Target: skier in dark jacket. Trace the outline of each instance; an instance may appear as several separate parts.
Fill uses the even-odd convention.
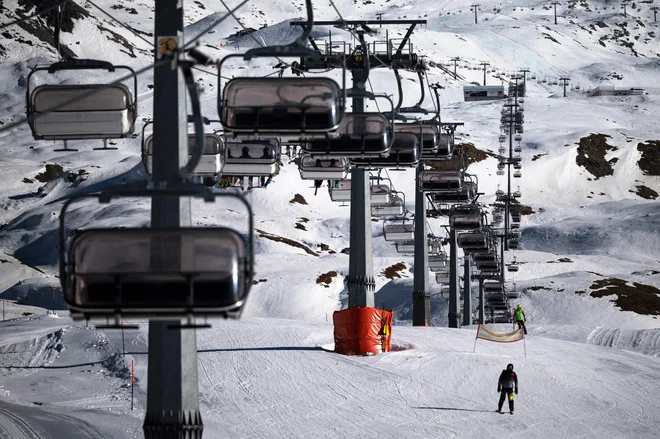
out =
[[[506,370],[503,370],[499,378],[498,385],[498,392],[500,392],[500,396],[497,412],[502,413],[502,407],[506,396],[508,396],[510,414],[513,414],[514,410],[514,393],[518,394],[518,382],[516,373],[513,370],[513,364],[508,364]]]

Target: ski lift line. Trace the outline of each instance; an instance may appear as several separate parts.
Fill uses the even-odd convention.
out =
[[[198,67],[196,66],[191,66],[191,68],[210,75],[217,76],[217,73],[212,72]],[[266,77],[270,76],[279,72],[275,72],[265,76]],[[228,80],[232,79],[231,78],[223,77],[223,79]]]
[[[153,42],[148,40],[142,36],[134,29],[129,26],[120,20],[116,18],[99,6],[90,0],[86,1],[102,13],[108,17],[113,21],[117,23],[129,31],[144,42],[150,47],[153,46]]]
[[[39,11],[31,15],[17,19],[11,22],[3,24],[0,24],[0,29],[4,29],[4,28],[12,26],[48,13],[62,5],[66,3],[69,0],[60,0],[53,5],[41,11]]]
[[[226,8],[229,12],[214,22],[209,26],[201,32],[186,43],[181,50],[184,50],[188,48],[204,35],[217,26],[226,19],[230,16],[234,16],[234,13],[248,2],[250,0],[244,0],[233,9]]]
[[[223,0],[220,0],[221,3],[225,8],[231,15],[235,20],[241,26],[244,31],[247,31],[247,29],[243,23],[238,19],[233,11],[227,6]],[[266,47],[266,46],[265,42],[260,41],[251,33],[247,34],[258,44],[262,47]],[[285,65],[288,66],[291,64],[285,62],[281,59],[277,57],[275,58],[281,63]]]
[[[152,69],[171,62],[171,59],[162,59],[134,72],[120,78],[112,82],[105,84],[100,84],[99,88],[96,89],[55,106],[46,111],[40,113],[33,116],[33,120],[36,120],[40,118],[62,109],[74,103],[84,100],[101,92],[111,87],[133,78]],[[11,123],[3,125],[0,129],[0,133],[20,126],[28,122],[28,117],[23,117]]]

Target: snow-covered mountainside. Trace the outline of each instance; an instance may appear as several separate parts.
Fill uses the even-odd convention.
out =
[[[212,330],[199,332],[200,385],[206,437],[388,437],[426,437],[441,434],[448,437],[566,437],[654,437],[658,426],[658,316],[660,312],[660,128],[660,41],[650,2],[629,3],[624,17],[619,3],[608,1],[572,1],[557,7],[557,26],[550,1],[482,2],[476,16],[467,0],[340,0],[314,2],[315,19],[326,20],[343,19],[427,19],[411,36],[415,51],[429,63],[428,82],[441,84],[442,121],[462,121],[456,141],[497,154],[501,101],[464,102],[462,86],[484,81],[480,62],[490,62],[487,84],[508,84],[506,74],[529,67],[522,148],[521,203],[527,206],[521,222],[521,250],[506,252],[507,263],[515,257],[521,271],[507,274],[508,286],[520,291],[530,331],[525,358],[518,346],[488,346],[481,341],[472,355],[474,329],[404,328],[412,319],[413,257],[399,255],[383,238],[383,221],[373,221],[376,304],[395,309],[394,341],[398,351],[371,358],[343,358],[326,351],[332,342],[331,314],[343,304],[348,263],[349,209],[331,202],[324,188],[315,195],[310,181],[301,181],[296,164],[288,158],[269,188],[248,190],[257,229],[256,280],[241,322],[216,322]],[[73,417],[87,421],[91,432],[78,437],[134,437],[146,404],[146,325],[128,336],[130,356],[121,357],[121,334],[71,324],[59,290],[57,235],[63,197],[147,177],[140,155],[141,136],[112,142],[116,151],[94,151],[101,141],[69,141],[78,152],[57,152],[58,143],[34,140],[27,123],[14,124],[25,116],[26,77],[33,65],[56,62],[51,16],[0,28],[0,294],[11,322],[0,323],[0,427],[21,438],[21,418],[29,424],[41,415],[11,405],[32,405],[66,424]],[[153,1],[67,1],[63,18],[60,52],[66,56],[102,59],[139,70],[153,63]],[[288,22],[306,15],[302,0],[250,1],[236,12],[240,24],[230,17],[201,37],[199,49],[215,59],[262,44],[286,44],[301,33]],[[72,227],[145,225],[149,220],[149,204],[127,200],[104,206],[81,202],[68,218]],[[494,410],[496,376],[509,360],[520,366],[521,391],[516,423],[483,412]],[[186,38],[194,37],[227,12],[221,0],[185,1]],[[497,159],[491,154],[468,169],[479,177],[480,202],[491,205],[504,179],[496,175]],[[194,203],[193,219],[196,224],[244,227],[244,217],[233,211]],[[194,73],[200,86],[203,114],[216,115],[217,78],[209,67]],[[138,134],[153,111],[151,70],[138,75]],[[36,0],[4,0],[0,2],[0,23],[35,13]],[[414,170],[388,173],[395,188],[406,193],[407,210],[414,210]],[[447,306],[439,286],[431,279],[433,326],[447,326]],[[397,94],[392,70],[376,69],[369,75],[374,91]],[[275,71],[262,61],[244,66],[233,62],[222,75],[265,75]],[[644,88],[649,94],[629,96],[590,96],[586,91],[601,86]],[[137,366],[137,411],[128,411],[126,369],[133,358]],[[404,105],[414,105],[420,93],[416,74],[403,72]],[[82,78],[61,71],[54,76],[61,83],[74,83]],[[440,235],[447,219],[428,219],[431,231]],[[350,33],[332,28],[332,41],[352,41]],[[95,73],[82,79],[109,81],[120,75]],[[402,38],[406,27],[394,26],[388,31],[391,38]],[[555,82],[561,76],[571,78],[565,94]],[[315,28],[315,39],[327,38],[328,28]],[[385,26],[376,35],[367,35],[368,42],[384,39]],[[455,79],[451,58],[460,57]],[[33,77],[34,85],[44,83],[46,74]],[[423,106],[434,108],[428,92]],[[60,318],[44,313],[54,306]],[[243,27],[257,30],[242,36]],[[232,9],[240,1],[224,1]]]

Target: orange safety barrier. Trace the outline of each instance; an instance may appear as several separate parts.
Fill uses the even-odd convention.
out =
[[[372,355],[384,352],[389,352],[391,348],[391,331],[394,312],[370,307],[354,307],[333,313],[335,348],[335,352],[347,355]]]

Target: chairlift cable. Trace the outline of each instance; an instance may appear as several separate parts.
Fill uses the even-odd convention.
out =
[[[142,36],[134,29],[129,26],[120,20],[116,18],[99,6],[90,0],[86,1],[102,13],[108,17],[113,21],[119,24],[132,33],[137,37],[146,43],[150,48],[153,44],[153,42],[148,40]]]
[[[69,0],[61,0],[52,6],[45,9],[37,12],[29,16],[23,17],[20,18],[8,23],[0,24],[0,30],[23,22],[47,13],[57,8]]]
[[[237,9],[234,9],[234,11],[230,10],[223,0],[220,0],[221,3],[225,8],[231,15],[235,20],[240,25],[243,30],[247,32],[247,29],[243,23],[236,16],[234,12]],[[251,33],[247,34],[259,45],[264,48],[267,47],[264,43],[260,41]],[[280,62],[288,67],[290,65],[289,64],[278,57],[274,57]]]
[[[196,36],[191,39],[192,40],[187,41],[182,50],[188,48],[204,35],[217,26],[227,18],[234,15],[235,10],[236,11],[246,4],[250,0],[243,0],[239,5],[232,9],[227,8],[228,13],[223,16],[219,19],[214,22]]]

